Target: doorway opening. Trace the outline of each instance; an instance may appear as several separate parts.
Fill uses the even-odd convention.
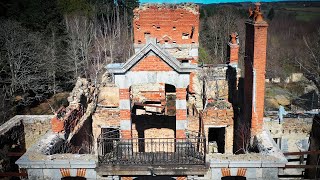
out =
[[[225,127],[212,127],[214,128],[209,128],[208,135],[209,153],[225,153]]]

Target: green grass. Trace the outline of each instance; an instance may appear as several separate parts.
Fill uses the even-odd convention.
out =
[[[294,13],[296,14],[295,18],[300,21],[304,21],[308,22],[313,20],[317,18],[320,18],[320,7],[288,7],[283,9],[280,11],[285,11]]]
[[[313,20],[317,18],[320,18],[320,12],[317,13],[313,12],[298,12],[296,16],[296,20],[309,22],[309,21]]]

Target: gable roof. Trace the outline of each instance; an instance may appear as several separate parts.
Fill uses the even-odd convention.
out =
[[[171,67],[176,71],[179,73],[189,73],[195,70],[197,66],[197,65],[186,63],[182,63],[155,43],[155,42],[151,41],[143,47],[129,59],[126,63],[108,64],[105,68],[111,73],[117,74],[121,74],[125,73],[140,61],[146,55],[150,52],[152,52],[158,56]]]

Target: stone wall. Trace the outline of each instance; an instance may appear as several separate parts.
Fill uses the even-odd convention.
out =
[[[264,122],[264,128],[270,131],[270,133],[275,140],[279,146],[280,149],[284,152],[294,152],[307,151],[309,147],[308,139],[309,139],[311,129],[312,125],[312,120],[311,118],[299,119],[289,118],[285,118],[283,122],[281,123],[280,124],[278,120],[270,120],[266,119]]]
[[[26,169],[28,174],[28,179],[35,180],[40,179],[51,180],[55,180],[60,179],[64,177],[84,177],[91,180],[96,179],[96,173],[95,169],[96,165],[96,158],[94,155],[86,154],[53,154],[55,147],[61,145],[61,142],[64,141],[64,136],[61,134],[57,134],[49,131],[38,141],[30,148],[26,152],[23,156],[19,158],[16,162],[20,169]]]
[[[19,157],[8,156],[8,153],[12,152],[23,153],[28,149],[36,142],[46,133],[50,130],[50,120],[54,115],[17,115],[12,118],[8,121],[0,126],[0,172],[7,172],[9,171],[13,172],[18,170],[14,164],[14,161]]]
[[[31,116],[27,116],[23,118],[23,122],[24,126],[26,149],[28,149],[36,142],[45,134],[51,129],[50,123],[50,119],[51,119],[53,115],[35,115]]]

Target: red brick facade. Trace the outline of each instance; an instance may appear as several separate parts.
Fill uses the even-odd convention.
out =
[[[227,63],[233,64],[237,64],[239,59],[238,55],[239,53],[239,46],[236,39],[236,33],[232,33],[230,36],[230,42],[228,44],[228,56]]]
[[[176,109],[176,120],[186,120],[187,118],[187,110],[185,109]]]
[[[119,99],[122,100],[129,99],[130,98],[130,94],[129,89],[119,89]]]
[[[137,8],[133,11],[135,15],[133,25],[134,23],[134,44],[146,44],[146,36],[150,36],[156,38],[161,44],[168,43],[185,44],[198,43],[199,29],[199,11],[198,7],[195,7],[195,10],[188,10],[182,7],[173,8],[157,7],[157,5],[153,5],[148,7],[143,7],[145,9]]]
[[[176,88],[176,99],[179,100],[185,100],[186,98],[186,93],[187,95],[186,89],[182,88]]]
[[[185,130],[176,130],[176,138],[179,139],[185,139],[186,137]]]
[[[244,86],[245,92],[245,119],[251,121],[251,134],[255,135],[260,132],[262,129],[264,110],[265,79],[266,63],[267,34],[267,30],[268,24],[261,19],[260,7],[256,7],[255,15],[252,16],[250,20],[246,22],[246,42],[245,57],[246,55],[245,64],[245,82]]]
[[[124,139],[131,139],[132,135],[131,132],[132,134],[131,130],[121,130],[120,134],[121,132],[121,138]]]
[[[132,71],[172,71],[173,69],[160,58],[158,56],[152,55],[150,55],[146,57],[138,62],[131,70]]]
[[[131,114],[130,110],[120,110],[120,119],[125,120],[129,120],[131,118]]]

